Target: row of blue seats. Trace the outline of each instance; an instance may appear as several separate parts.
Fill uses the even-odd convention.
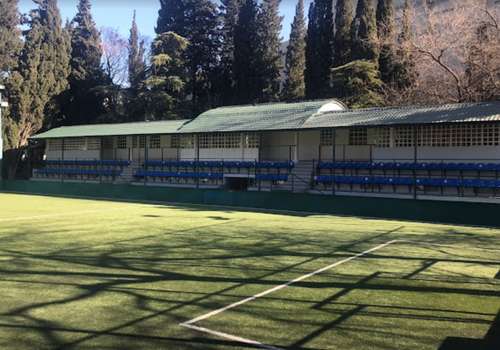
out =
[[[246,161],[181,161],[169,160],[165,161],[157,160],[150,160],[145,163],[146,166],[151,167],[177,167],[192,168],[196,167],[201,168],[242,168],[281,169],[291,169],[295,166],[293,161],[287,162],[272,162],[268,161],[264,162]]]
[[[195,179],[203,179],[218,180],[222,180],[224,176],[222,173],[211,173],[201,172],[197,173],[193,172],[173,172],[153,171],[149,171],[139,170],[135,175],[136,178],[143,178],[147,177],[160,178],[172,178]],[[255,177],[256,180],[261,181],[288,181],[288,175],[272,174],[257,174]]]
[[[45,165],[56,166],[109,166],[124,167],[129,166],[132,162],[125,160],[47,160]]]
[[[41,175],[78,175],[99,176],[121,176],[121,170],[111,169],[82,169],[60,168],[45,168],[43,169],[39,169],[35,170],[35,173]]]
[[[206,173],[202,172],[198,173],[188,172],[171,172],[153,171],[149,171],[139,170],[135,175],[136,178],[152,177],[154,178],[158,177],[159,178],[172,178],[195,179],[206,179],[219,180],[223,179],[223,173]]]
[[[315,182],[323,184],[331,184],[366,185],[403,185],[412,186],[416,184],[418,186],[441,187],[454,187],[477,188],[487,188],[500,189],[500,180],[467,179],[443,178],[419,178],[415,179],[410,177],[393,177],[345,176],[337,176],[321,175],[315,177]]]
[[[449,171],[500,171],[500,163],[456,163],[434,162],[417,162],[419,163],[411,162],[343,162],[318,162],[318,169],[348,169],[359,170],[363,169],[368,170],[425,170],[430,171],[434,170]]]

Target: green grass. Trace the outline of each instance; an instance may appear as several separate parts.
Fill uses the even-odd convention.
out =
[[[201,333],[179,326],[183,322],[230,304],[394,239],[440,244],[426,245],[404,242],[393,244],[278,291],[201,321],[195,325],[288,349],[458,349],[455,344],[474,344],[463,349],[479,349],[487,343],[498,341],[498,332],[492,331],[500,308],[500,230],[345,217],[237,211],[226,208],[127,203],[0,194],[0,349],[250,349],[243,344]]]

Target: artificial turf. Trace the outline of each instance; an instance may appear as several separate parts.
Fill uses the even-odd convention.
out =
[[[252,346],[181,327],[180,323],[236,302],[391,240],[400,241],[264,296],[200,321],[196,325],[286,349],[430,349],[434,350],[481,349],[499,349],[500,305],[500,230],[495,229],[293,213],[261,213],[212,207],[128,203],[5,194],[0,194],[0,349],[248,349]]]

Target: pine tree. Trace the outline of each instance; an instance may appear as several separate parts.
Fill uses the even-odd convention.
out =
[[[38,7],[30,12],[30,17],[27,24],[27,29],[24,34],[25,44],[20,57],[19,66],[14,74],[14,78],[17,83],[11,97],[12,117],[17,129],[17,134],[12,146],[17,148],[27,144],[29,137],[41,129],[46,121],[46,110],[50,101],[68,87],[69,63],[69,37],[62,27],[61,19],[56,0],[35,0]]]
[[[351,0],[337,0],[335,14],[336,12],[335,23],[334,50],[334,66],[340,66],[348,63],[351,59],[351,29],[353,18],[353,4]]]
[[[304,0],[298,0],[295,17],[291,26],[291,30],[289,44],[287,50],[285,68],[286,79],[284,84],[283,97],[286,100],[294,101],[303,99],[305,96],[305,84],[304,80],[305,62],[305,41],[306,33],[304,13]]]
[[[319,79],[319,68],[317,63],[319,40],[318,16],[315,2],[311,2],[308,15],[308,26],[307,30],[305,55],[306,57],[306,66],[304,74],[306,97],[309,99],[313,99],[319,96],[319,86],[317,83]]]
[[[234,44],[234,76],[235,82],[236,102],[241,104],[257,102],[261,95],[260,74],[257,57],[259,53],[259,47],[258,24],[257,17],[259,12],[259,8],[256,0],[245,0],[240,10],[238,21],[235,29]]]
[[[144,104],[145,114],[148,119],[176,119],[185,117],[185,105],[186,83],[188,72],[186,68],[185,53],[188,47],[189,43],[186,39],[173,32],[167,32],[158,35],[152,45],[151,70],[150,75],[145,82],[147,89],[141,93],[141,99]]]
[[[235,85],[233,68],[234,64],[234,53],[235,49],[234,44],[235,29],[238,22],[239,12],[242,2],[242,0],[222,0],[221,11],[223,18],[221,52],[220,77],[218,81],[218,90],[221,102],[224,105],[232,104],[234,100],[234,89]]]
[[[376,15],[377,21],[377,29],[380,45],[379,67],[381,74],[381,78],[384,83],[393,84],[395,79],[395,69],[397,59],[395,49],[395,29],[394,8],[394,4],[393,0],[379,0],[378,3]]]
[[[259,102],[267,102],[279,100],[281,78],[280,76],[282,67],[281,39],[280,35],[283,17],[279,16],[279,8],[280,0],[263,0],[258,17],[258,37],[259,47],[257,59],[258,63],[258,67],[260,74],[259,78],[261,82]]]
[[[216,69],[220,55],[220,18],[215,4],[210,0],[162,0],[156,31],[159,34],[170,31],[176,33],[189,41],[189,45],[186,51],[186,63],[189,69],[188,90],[190,91],[192,112],[194,116],[214,105],[216,87],[218,78]]]
[[[144,80],[145,66],[144,58],[145,50],[144,45],[144,41],[140,41],[139,37],[139,33],[136,21],[136,11],[134,11],[132,25],[130,32],[128,51],[129,51],[128,60],[128,78],[131,89],[137,91],[142,80]]]
[[[379,54],[377,32],[377,28],[375,11],[370,0],[359,0],[357,5],[356,14],[351,27],[352,53],[352,60],[373,60],[378,61]]]
[[[372,60],[356,60],[339,67],[332,69],[332,83],[343,93],[339,96],[348,104],[350,108],[362,108],[379,106],[383,105],[384,101],[382,90],[383,82],[381,81],[377,63]]]
[[[0,0],[0,30],[0,84],[5,85],[7,89],[3,92],[4,96],[10,99],[10,95],[16,87],[16,85],[20,86],[20,81],[16,81],[13,76],[18,64],[19,57],[23,44],[21,37],[21,33],[18,27],[20,23],[20,18],[18,8],[18,0]],[[3,134],[4,149],[9,149],[13,147],[17,144],[17,128],[13,119],[14,117],[8,108],[2,112],[3,121],[1,133]],[[17,73],[19,79],[20,77]]]

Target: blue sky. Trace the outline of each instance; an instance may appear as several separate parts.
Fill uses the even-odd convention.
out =
[[[133,10],[137,10],[137,19],[139,29],[142,35],[154,37],[154,28],[156,23],[159,6],[159,0],[91,0],[93,7],[93,15],[98,27],[106,26],[107,27],[117,28],[123,36],[128,37],[128,35],[131,23]],[[285,18],[283,22],[283,30],[282,34],[285,40],[287,40],[290,32],[290,26],[295,12],[296,0],[281,0],[281,13]],[[79,0],[58,0],[63,20],[67,18],[72,19],[76,11],[76,6]],[[35,6],[32,0],[20,0],[20,8],[21,12],[27,12]],[[306,10],[312,0],[305,0],[306,6]]]

